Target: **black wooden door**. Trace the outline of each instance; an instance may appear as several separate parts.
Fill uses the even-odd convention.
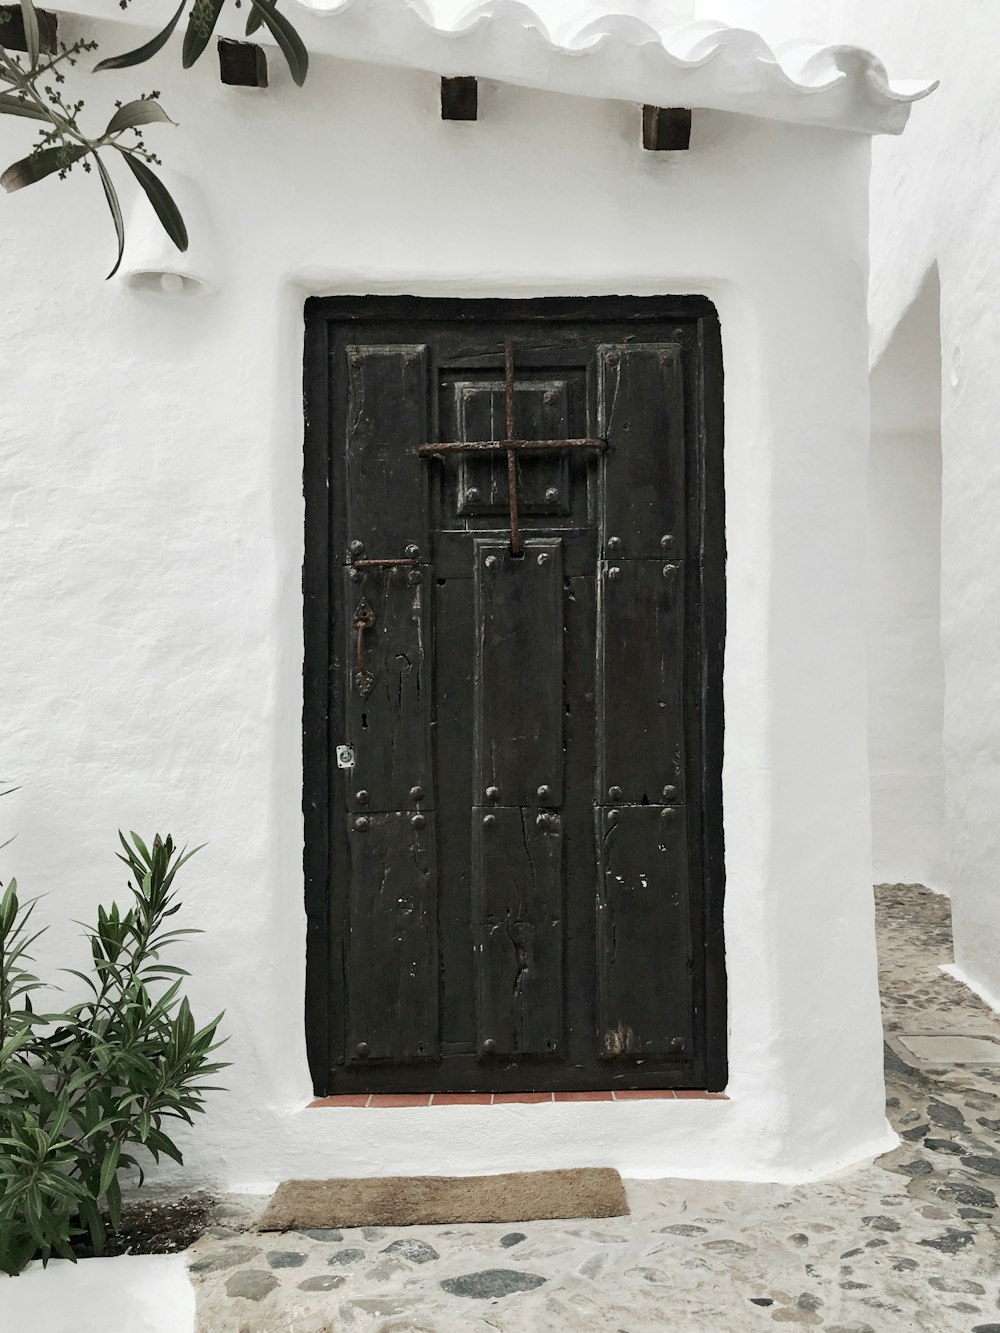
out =
[[[725,1080],[725,992],[722,943],[721,676],[724,617],[720,342],[714,307],[702,298],[460,302],[396,298],[338,298],[307,303],[305,796],[308,951],[307,1031],[316,1092],[723,1087]]]

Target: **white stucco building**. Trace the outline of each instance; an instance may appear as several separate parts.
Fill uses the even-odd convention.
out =
[[[187,1179],[243,1188],[287,1177],[612,1164],[626,1173],[799,1181],[886,1148],[873,925],[864,601],[868,431],[867,278],[870,135],[899,133],[924,83],[893,84],[866,52],[804,44],[776,54],[761,37],[648,4],[643,16],[488,3],[472,21],[441,12],[436,28],[407,0],[356,0],[323,13],[295,12],[314,59],[304,90],[294,88],[273,51],[268,90],[223,88],[210,57],[186,73],[169,46],[147,72],[106,76],[109,101],[154,83],[179,126],[155,141],[181,183],[194,241],[186,258],[157,245],[139,208],[120,278],[101,283],[109,240],[101,196],[83,176],[26,189],[3,205],[2,437],[5,772],[23,784],[3,813],[20,838],[7,853],[25,890],[49,890],[50,956],[67,959],[79,920],[116,888],[115,829],[159,830],[208,845],[186,871],[192,1001],[202,1013],[226,1010],[230,1086],[185,1141]],[[425,859],[447,814],[440,749],[396,805],[333,764],[334,742],[349,742],[374,772],[362,731],[401,650],[379,637],[392,615],[388,577],[360,566],[411,549],[408,624],[432,625],[432,679],[470,690],[468,722],[449,743],[477,786],[492,725],[480,689],[506,637],[456,681],[448,675],[461,638],[419,616],[447,606],[455,534],[512,579],[515,532],[509,497],[488,508],[465,474],[452,495],[447,462],[414,463],[416,446],[476,437],[469,414],[488,403],[486,433],[502,436],[504,378],[540,416],[528,438],[581,439],[595,454],[535,500],[525,472],[525,541],[540,570],[564,560],[568,594],[596,611],[578,632],[570,609],[554,653],[602,665],[555,706],[566,762],[565,805],[545,781],[519,804],[533,880],[532,827],[566,839],[549,925],[577,922],[554,947],[566,979],[551,984],[549,1052],[600,1036],[592,1072],[506,1051],[488,969],[487,833],[474,833],[473,866],[436,880]],[[366,846],[395,820],[430,899],[413,906],[411,880],[394,880],[407,921],[380,934],[381,897],[364,900]],[[395,430],[409,442],[378,476],[403,477],[399,507],[430,491],[428,531],[378,542],[379,490],[351,449],[377,448]],[[103,53],[135,44],[154,7],[81,4],[63,22],[99,36]],[[673,629],[676,601],[636,601],[636,620],[614,620],[616,590],[654,574],[688,591],[688,639]],[[689,150],[647,151],[640,137],[642,105],[693,109]],[[369,1092],[486,1091],[451,1105],[309,1107],[314,1092],[356,1095]],[[614,737],[675,767],[648,792],[609,767]],[[441,75],[479,78],[478,120],[442,120]],[[882,344],[934,258],[929,243],[898,292],[875,309]],[[640,436],[651,450],[633,476],[632,511],[613,509],[614,465]],[[469,799],[476,829],[505,826],[500,780]],[[586,353],[537,345],[528,325],[564,320]],[[468,880],[473,907],[467,931],[433,894]],[[927,434],[925,420],[887,425],[882,471],[892,477],[899,433]],[[388,791],[418,742],[409,730],[379,771]],[[656,1017],[665,984],[683,994],[673,1030]],[[957,383],[975,370],[976,348],[955,332]],[[517,916],[515,999],[532,956]],[[578,735],[589,709],[604,719],[597,755]],[[629,938],[636,951],[626,985],[609,963]],[[477,342],[448,344],[464,320],[489,319]],[[420,919],[419,957],[388,950]],[[454,934],[470,939],[466,963],[435,952]],[[25,152],[22,126],[1,126],[7,157]],[[662,740],[663,710],[679,709],[677,745]],[[918,800],[937,810],[939,778],[928,772]],[[437,841],[440,863],[459,866],[453,833]],[[446,690],[426,716],[441,745]],[[637,649],[627,671],[607,655],[626,640]],[[925,74],[930,63],[902,52],[898,72]],[[476,565],[475,606],[497,607]],[[303,356],[309,419],[303,499]],[[925,841],[926,864],[942,856],[943,834]],[[955,737],[972,721],[957,705],[949,715]],[[405,428],[380,405],[413,406]],[[653,859],[612,863],[613,845]],[[663,687],[642,674],[658,650]],[[531,1103],[500,1099],[525,1087],[543,1095]],[[934,524],[926,486],[912,506]],[[588,844],[600,875],[578,875]],[[365,587],[374,639],[352,587]],[[406,989],[427,973],[435,993]]]
[[[717,7],[723,17],[760,26],[766,35],[784,32],[791,22],[817,40],[839,39],[874,46],[891,67],[940,78],[940,89],[928,104],[916,107],[905,137],[875,143],[872,184],[871,358],[873,367],[873,439],[870,501],[872,740],[875,865],[879,879],[925,882],[951,894],[957,965],[961,976],[995,1004],[1000,991],[1000,896],[997,892],[998,834],[995,814],[1000,776],[996,686],[997,590],[993,576],[998,481],[994,453],[996,335],[993,315],[1000,272],[995,261],[997,89],[993,74],[1000,38],[995,12],[987,5],[865,3],[843,0],[801,6],[776,0],[742,0]]]

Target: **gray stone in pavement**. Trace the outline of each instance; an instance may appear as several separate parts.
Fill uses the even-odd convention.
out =
[[[920,1240],[917,1244],[934,1249],[947,1254],[955,1254],[973,1243],[974,1236],[972,1230],[960,1230],[948,1227],[943,1235],[933,1238],[927,1238]]]
[[[929,1123],[922,1123],[901,1132],[900,1137],[909,1142],[915,1142],[923,1138],[929,1131],[930,1127]]]
[[[248,1262],[260,1253],[259,1248],[252,1246],[244,1245],[242,1246],[228,1246],[218,1252],[214,1252],[198,1258],[189,1264],[189,1271],[196,1274],[222,1271]]]
[[[1000,1176],[1000,1157],[971,1155],[961,1157],[962,1165],[981,1174],[996,1176]]]
[[[299,1290],[308,1292],[319,1291],[330,1291],[345,1284],[345,1278],[338,1275],[321,1275],[308,1278],[297,1284]]]
[[[941,1277],[933,1276],[928,1279],[930,1285],[941,1292],[980,1295],[985,1295],[985,1288],[978,1282],[968,1279]]]
[[[416,1238],[403,1238],[393,1242],[383,1249],[382,1253],[405,1258],[416,1264],[423,1264],[439,1258],[438,1252],[430,1245],[424,1241]]]
[[[226,1294],[234,1298],[239,1297],[259,1301],[280,1284],[273,1274],[264,1270],[245,1270],[232,1274],[226,1281]]]
[[[298,1234],[323,1243],[328,1243],[339,1242],[343,1239],[341,1231],[337,1229],[308,1229],[301,1230]]]
[[[267,1253],[266,1258],[271,1269],[300,1267],[305,1263],[306,1257],[303,1253],[287,1251],[272,1251]]]
[[[995,1209],[997,1205],[995,1193],[987,1188],[969,1183],[957,1188],[955,1196],[958,1203],[976,1207]]]
[[[967,1125],[961,1112],[951,1104],[932,1098],[927,1102],[927,1113],[929,1120],[940,1128],[956,1131],[962,1131],[967,1130]]]
[[[348,1248],[334,1252],[328,1257],[327,1264],[342,1266],[354,1263],[365,1258],[365,1252],[357,1248]]]
[[[526,1239],[525,1233],[519,1232],[510,1232],[501,1237],[500,1241],[500,1245],[505,1248],[509,1248],[518,1244]]]
[[[505,1269],[488,1269],[441,1281],[440,1286],[451,1295],[476,1299],[494,1299],[508,1296],[516,1292],[529,1291],[542,1285],[548,1279],[534,1273]]]

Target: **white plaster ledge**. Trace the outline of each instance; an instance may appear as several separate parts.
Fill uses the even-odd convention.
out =
[[[41,1333],[140,1333],[193,1333],[195,1326],[195,1296],[183,1254],[166,1255],[130,1255],[83,1260],[75,1264],[65,1260],[52,1260],[44,1269],[40,1262],[32,1263],[19,1277],[0,1277],[0,1326],[5,1330],[37,1330]]]

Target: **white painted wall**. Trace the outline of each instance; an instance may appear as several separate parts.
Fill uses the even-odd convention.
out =
[[[872,789],[873,872],[876,882],[921,883],[942,890],[947,883],[943,751],[944,672],[940,644],[941,491],[939,289],[935,272],[901,320],[872,374],[872,428],[868,486],[867,637],[869,693],[869,753]]]
[[[771,31],[808,28],[813,35],[863,43],[878,50],[895,73],[941,78],[941,89],[916,107],[904,137],[876,141],[873,154],[871,319],[873,360],[877,358],[932,265],[937,263],[941,290],[942,400],[942,549],[941,632],[945,674],[944,739],[948,869],[958,966],[975,987],[1000,995],[1000,818],[1000,715],[997,662],[1000,657],[1000,583],[995,574],[1000,558],[1000,466],[995,443],[999,407],[997,310],[1000,305],[1000,270],[995,257],[1000,215],[1000,84],[995,76],[1000,56],[1000,14],[988,0],[968,0],[959,7],[944,0],[809,0],[724,0],[714,8]]]
[[[862,581],[867,417],[865,325],[868,140],[854,135],[710,113],[697,115],[690,154],[643,154],[636,107],[484,84],[478,124],[442,124],[434,76],[319,59],[304,91],[294,91],[275,61],[267,94],[220,88],[209,59],[185,75],[166,54],[149,73],[181,127],[156,136],[174,166],[203,182],[224,259],[224,282],[218,296],[172,299],[101,281],[112,245],[102,199],[92,179],[50,180],[2,203],[5,319],[0,326],[2,541],[0,684],[6,712],[3,771],[24,784],[1,812],[19,839],[3,858],[55,923],[49,952],[79,964],[76,919],[122,885],[113,830],[157,828],[208,846],[185,872],[187,917],[206,929],[187,951],[197,1012],[227,1011],[229,1087],[185,1141],[185,1180],[241,1188],[289,1176],[613,1164],[628,1174],[801,1179],[881,1151],[890,1141],[884,1117],[871,893]],[[309,1111],[303,1033],[304,930],[300,799],[302,304],[309,293],[479,294],[706,292],[719,306],[726,358],[728,599],[725,794],[731,1101]],[[26,134],[9,122],[0,127],[2,152],[15,158]],[[107,75],[108,97],[132,95],[135,77]]]

